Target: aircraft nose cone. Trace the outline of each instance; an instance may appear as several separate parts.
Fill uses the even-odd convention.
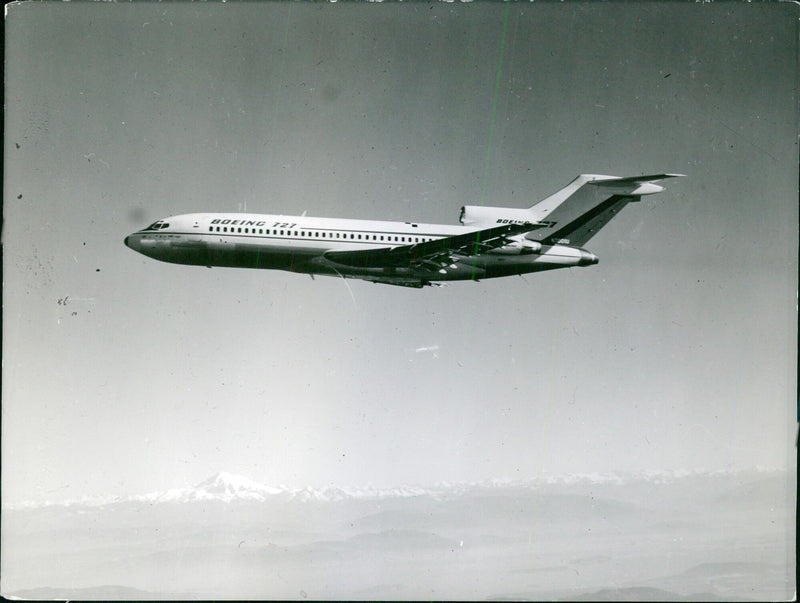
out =
[[[132,234],[125,237],[124,244],[131,249],[135,251],[140,251],[140,238]]]

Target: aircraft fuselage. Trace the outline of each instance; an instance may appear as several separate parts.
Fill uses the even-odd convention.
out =
[[[476,229],[466,226],[270,215],[226,213],[200,213],[168,217],[126,237],[125,245],[156,260],[187,265],[272,269],[303,273],[351,277],[410,286],[421,286],[432,281],[473,280],[506,276],[573,266],[584,266],[597,263],[597,257],[583,250],[563,245],[525,245],[522,234],[512,238],[516,244],[473,255],[452,254],[445,266],[357,266],[340,264],[323,256],[327,252],[392,249],[469,233]]]

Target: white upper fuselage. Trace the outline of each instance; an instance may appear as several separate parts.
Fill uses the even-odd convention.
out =
[[[250,214],[188,214],[174,218],[186,232],[203,231],[214,235],[266,239],[278,247],[285,246],[292,249],[327,250],[351,250],[401,246],[468,232],[473,229],[464,226],[329,218]]]

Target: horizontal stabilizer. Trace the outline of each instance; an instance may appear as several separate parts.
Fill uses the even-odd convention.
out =
[[[662,186],[653,183],[672,177],[681,177],[684,175],[678,174],[656,174],[654,175],[647,175],[621,178],[611,177],[595,177],[598,179],[591,181],[591,184],[617,194],[632,195],[644,195],[657,193],[664,190]]]
[[[606,180],[595,182],[595,184],[614,183],[630,183],[653,182],[675,177],[685,177],[685,174],[656,174],[652,175],[646,175],[620,178],[614,177],[610,177]]]

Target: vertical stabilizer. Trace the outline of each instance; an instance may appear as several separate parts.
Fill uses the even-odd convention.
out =
[[[547,244],[562,244],[576,246],[582,246],[624,208],[628,203],[638,201],[642,195],[653,194],[663,191],[663,187],[653,183],[667,178],[683,176],[679,174],[660,174],[623,178],[602,175],[582,174],[561,190],[528,209],[534,222],[545,224],[543,228],[528,233],[527,238]]]

